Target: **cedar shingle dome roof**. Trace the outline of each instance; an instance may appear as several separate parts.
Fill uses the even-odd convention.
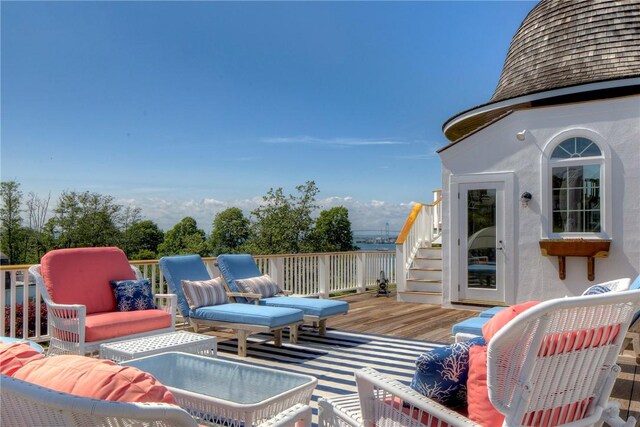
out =
[[[569,86],[640,75],[640,1],[630,0],[616,1],[608,0],[592,1],[542,0],[527,16],[513,38],[507,55],[500,79],[491,102],[499,101],[537,92]]]
[[[452,142],[459,141],[502,117],[513,110],[594,99],[601,99],[640,93],[640,0],[541,0],[529,13],[512,39],[497,87],[489,103],[470,109],[451,118],[443,125],[445,136]]]

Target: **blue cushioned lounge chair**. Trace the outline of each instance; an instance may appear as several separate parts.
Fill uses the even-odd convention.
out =
[[[183,291],[182,280],[199,281],[211,279],[204,263],[199,255],[165,256],[159,260],[160,268],[170,289],[177,295],[178,309],[183,317],[191,324],[197,333],[199,325],[212,327],[232,329],[238,336],[238,356],[246,357],[247,347],[247,338],[250,334],[264,332],[274,332],[275,346],[280,346],[282,341],[282,328],[287,327],[291,328],[290,341],[294,344],[297,340],[297,328],[303,321],[303,313],[300,309],[281,307],[270,307],[251,304],[244,304],[227,302],[222,304],[191,309]]]
[[[319,325],[319,334],[323,336],[326,332],[326,320],[333,316],[347,314],[349,307],[348,302],[327,299],[323,299],[283,296],[270,296],[272,297],[262,298],[258,301],[261,306],[274,307],[286,307],[299,309],[304,312],[304,320]],[[263,276],[254,259],[250,254],[224,254],[217,257],[218,266],[225,281],[229,289],[233,292],[243,292],[236,282],[238,280],[258,277]],[[236,302],[248,302],[245,298],[239,297],[235,297]]]

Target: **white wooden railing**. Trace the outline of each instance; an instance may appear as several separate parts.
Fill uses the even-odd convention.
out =
[[[313,295],[325,298],[337,293],[349,291],[365,292],[367,288],[376,286],[381,270],[392,284],[396,282],[396,254],[392,251],[372,251],[370,252],[345,252],[254,256],[262,273],[268,274],[285,289],[292,291],[296,295],[308,296]],[[26,338],[36,341],[45,341],[49,338],[42,325],[46,323],[46,308],[33,278],[27,273],[30,265],[0,266],[1,275],[6,284],[6,291],[0,293],[0,306],[4,306],[5,312],[0,319],[0,335],[21,338]],[[154,293],[168,292],[166,282],[158,266],[158,260],[130,261],[139,268],[145,277],[150,279]],[[203,259],[212,277],[220,276],[214,256]],[[32,322],[31,328],[23,328],[23,319],[31,318]],[[24,287],[25,281],[30,286]],[[39,311],[36,307],[43,307]]]
[[[418,252],[421,247],[431,247],[441,235],[441,223],[442,213],[441,192],[437,190],[434,194],[434,202],[430,204],[416,204],[409,215],[396,241],[396,281],[399,292],[405,290],[406,279],[410,268]]]

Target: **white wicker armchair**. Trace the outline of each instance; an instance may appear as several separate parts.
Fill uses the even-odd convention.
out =
[[[47,307],[48,319],[48,332],[50,339],[47,355],[72,354],[84,354],[97,352],[101,344],[109,342],[174,331],[175,327],[175,315],[177,303],[177,297],[173,294],[155,294],[154,298],[157,307],[171,314],[171,327],[155,330],[150,332],[118,337],[107,340],[91,342],[86,342],[85,335],[86,306],[78,304],[57,304],[51,298],[47,290],[44,279],[40,272],[40,265],[34,265],[29,268],[29,273],[35,278],[37,287]],[[142,275],[137,267],[130,265],[137,279],[143,279]]]
[[[95,427],[128,426],[162,427],[168,426],[185,427],[195,427],[199,425],[189,413],[177,406],[163,403],[139,403],[104,401],[62,393],[14,378],[2,375],[0,379],[2,394],[0,401],[0,424],[4,427],[43,426],[58,427],[82,427],[91,426]]]
[[[488,347],[487,375],[489,394],[492,403],[505,417],[504,426],[532,426],[569,425],[573,427],[599,425],[603,422],[615,427],[637,425],[632,416],[626,422],[620,418],[617,402],[608,400],[620,368],[615,363],[633,315],[640,309],[640,290],[625,292],[557,299],[541,303],[516,317],[492,338]],[[321,426],[451,426],[467,426],[476,424],[401,384],[370,369],[365,369],[356,373],[358,394],[328,399],[319,401]]]
[[[164,403],[137,403],[106,401],[77,396],[56,391],[0,374],[0,386],[2,393],[0,400],[0,424],[4,427],[44,426],[51,427],[111,427],[115,426],[122,427],[195,427],[202,425],[203,421],[194,419],[188,412],[177,406]],[[311,427],[311,407],[299,404],[279,414],[258,427]]]

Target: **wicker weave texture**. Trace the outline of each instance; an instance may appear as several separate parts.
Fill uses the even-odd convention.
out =
[[[100,358],[105,359],[109,359],[118,362],[151,355],[169,351],[177,351],[208,356],[216,356],[216,338],[210,336],[183,331],[169,333],[156,335],[110,343],[105,343],[100,346]]]

